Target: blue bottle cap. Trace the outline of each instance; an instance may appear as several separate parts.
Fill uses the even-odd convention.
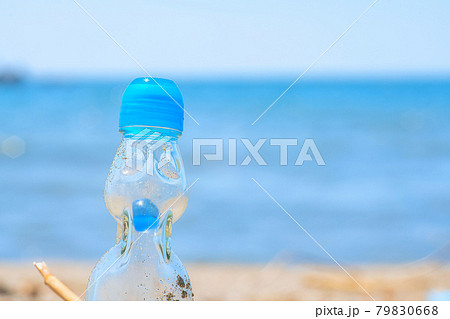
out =
[[[120,114],[119,127],[120,130],[127,127],[145,126],[176,130],[181,133],[183,131],[184,109],[184,105],[181,93],[178,87],[173,81],[165,79],[147,77],[149,78],[136,78],[130,83],[123,94]]]

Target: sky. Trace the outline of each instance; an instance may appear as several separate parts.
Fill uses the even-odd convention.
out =
[[[207,76],[226,75],[301,74],[374,0],[336,1],[303,1],[257,0],[241,1],[182,0],[166,1],[149,0],[119,1],[97,1],[77,0],[138,63],[122,51],[80,8],[74,0],[48,1],[0,1],[0,69],[7,67],[19,68],[34,76],[107,76],[125,74],[143,75],[140,64],[153,76],[177,74]],[[356,25],[328,51],[310,71],[310,75],[336,74],[379,75],[450,74],[450,1],[379,0]]]

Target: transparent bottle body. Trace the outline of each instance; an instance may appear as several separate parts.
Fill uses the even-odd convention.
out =
[[[99,260],[90,276],[85,297],[86,300],[193,300],[193,295],[189,277],[184,267],[172,250],[171,243],[172,224],[182,216],[188,203],[187,185],[182,161],[177,143],[177,133],[172,131],[156,128],[132,128],[123,131],[123,138],[110,169],[105,186],[105,203],[110,213],[118,223],[116,244]]]

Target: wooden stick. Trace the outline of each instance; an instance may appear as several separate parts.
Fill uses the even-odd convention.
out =
[[[33,262],[34,266],[39,270],[44,279],[45,284],[51,288],[56,294],[66,301],[78,301],[79,297],[71,290],[56,277],[52,274],[50,272],[45,262],[37,262],[39,263]]]

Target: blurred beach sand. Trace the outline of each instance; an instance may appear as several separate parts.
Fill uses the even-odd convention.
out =
[[[256,265],[221,264],[188,264],[186,268],[190,275],[195,295],[195,300],[370,300],[367,294],[346,274],[339,267],[330,265],[284,265],[278,264]],[[439,264],[421,264],[391,265],[375,265],[352,267],[346,269],[376,300],[426,300],[429,292],[450,289],[450,266]],[[42,278],[32,263],[1,263],[0,268],[0,300],[61,300],[43,282]],[[48,261],[51,272],[79,295],[85,290],[89,274],[94,265],[89,263],[75,263]]]

